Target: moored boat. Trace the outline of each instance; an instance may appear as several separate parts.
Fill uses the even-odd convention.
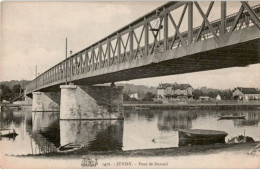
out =
[[[231,115],[219,115],[217,116],[221,119],[243,119],[247,116],[243,115],[239,116]]]
[[[0,137],[14,137],[18,135],[15,131],[14,129],[1,129],[0,132]]]
[[[228,134],[227,133],[223,131],[213,130],[195,129],[185,129],[183,130],[179,130],[179,146],[190,145],[210,144],[217,143],[225,143],[225,138]]]
[[[79,144],[73,143],[69,143],[65,145],[59,147],[58,150],[60,152],[69,152],[77,150],[83,148],[81,147],[84,147]]]

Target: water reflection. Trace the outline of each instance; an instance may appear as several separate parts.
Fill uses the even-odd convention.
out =
[[[1,112],[0,119],[0,129],[4,128],[15,129],[18,135],[15,139],[1,138],[0,145],[3,150],[2,154],[38,154],[58,151],[58,148],[69,143],[74,143],[82,145],[88,150],[94,151],[109,150],[120,150],[143,149],[153,148],[174,147],[178,147],[178,129],[203,129],[222,130],[228,133],[226,140],[238,135],[243,134],[245,129],[247,135],[251,137],[255,140],[260,140],[259,126],[260,118],[260,110],[229,111],[207,110],[154,110],[124,111],[125,120],[119,120],[59,120],[59,113],[45,112],[47,113],[19,110],[11,110],[9,111]],[[246,115],[245,119],[218,120],[220,114],[229,114]]]
[[[258,123],[260,122],[260,114],[258,112],[254,111],[242,111],[237,114],[242,115],[246,115],[246,118],[245,119],[235,120],[234,121],[234,126],[239,127],[250,126],[254,127],[258,127]]]
[[[51,112],[33,112],[32,115],[32,128],[31,137],[34,141],[38,150],[39,153],[43,153],[56,152],[58,147],[60,146],[60,134],[59,129],[60,131],[59,124],[59,113]]]
[[[9,111],[6,111],[2,112],[1,117],[1,129],[6,128],[8,128],[13,125],[18,128],[21,124],[24,117],[23,112],[19,111],[7,110]]]
[[[180,129],[188,129],[192,127],[192,120],[196,120],[197,116],[197,114],[192,111],[162,111],[158,113],[158,125],[157,125],[159,130],[172,130],[176,131]]]
[[[235,127],[245,127],[247,126],[258,127],[258,123],[260,122],[260,112],[258,111],[244,111],[240,110],[242,111],[233,111],[221,112],[217,113],[221,116],[222,115],[227,115],[225,114],[236,116],[245,116],[245,118],[231,119],[218,119],[221,120],[229,120],[233,121]]]
[[[95,151],[106,150],[122,150],[123,126],[123,121],[121,120],[65,120],[59,120],[59,113],[44,112],[33,112],[32,115],[32,128],[31,137],[36,144],[36,151],[38,148],[38,153],[45,153],[54,152],[58,151],[58,148],[69,143],[74,143],[79,144],[85,147],[86,149]]]
[[[60,123],[60,131],[61,145],[65,145],[69,143],[76,143],[82,145],[89,150],[97,151],[106,150],[122,150],[122,145],[123,145],[122,141],[123,137],[123,120],[80,120],[82,121],[76,120],[61,120]]]

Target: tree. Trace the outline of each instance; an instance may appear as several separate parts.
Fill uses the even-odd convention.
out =
[[[203,91],[199,89],[194,89],[193,91],[194,99],[199,99],[200,96],[204,96]]]
[[[157,97],[156,96],[156,95],[150,92],[148,92],[143,96],[145,97],[141,100],[146,101],[153,101],[153,98]]]
[[[21,90],[21,85],[19,84],[17,84],[12,87],[12,91],[15,95],[19,95]]]
[[[130,96],[124,93],[123,94],[123,101],[129,101],[131,99]]]
[[[217,94],[217,92],[210,91],[208,94],[209,97],[212,98],[216,98]]]
[[[223,90],[222,92],[223,98],[224,100],[228,100],[233,99],[232,91],[229,89],[227,90]]]
[[[14,98],[14,94],[10,88],[8,88],[10,87],[4,84],[3,84],[1,85],[0,86],[1,91],[2,89],[1,93],[2,91],[1,95],[1,99],[4,100],[12,100],[10,99]]]

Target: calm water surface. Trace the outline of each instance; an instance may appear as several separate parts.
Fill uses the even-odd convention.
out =
[[[178,129],[209,129],[226,131],[228,134],[226,141],[235,136],[246,133],[246,135],[251,137],[255,140],[260,141],[260,128],[259,124],[260,118],[260,110],[227,111],[205,110],[154,110],[132,111],[125,111],[125,120],[119,120],[59,120],[59,113],[41,112],[33,113],[27,110],[10,110],[5,112],[1,112],[0,119],[0,125],[1,129],[6,128],[15,129],[18,134],[15,138],[1,138],[0,143],[1,154],[15,155],[28,154],[37,154],[42,153],[55,152],[59,146],[71,143],[77,143],[84,146],[89,150],[127,150],[140,149],[155,148],[178,147]],[[219,120],[218,114],[233,114],[246,115],[246,119],[224,120]]]

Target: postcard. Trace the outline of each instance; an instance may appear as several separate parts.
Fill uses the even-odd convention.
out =
[[[0,107],[0,168],[7,169],[155,169],[236,168],[260,168],[260,5],[259,1],[94,1],[2,1],[1,6]]]

